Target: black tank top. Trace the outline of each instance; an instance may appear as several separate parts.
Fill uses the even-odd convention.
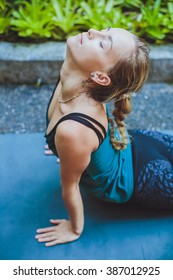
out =
[[[68,120],[73,120],[82,124],[92,129],[96,134],[98,138],[99,142],[99,146],[100,146],[106,136],[106,131],[104,127],[101,123],[97,121],[93,118],[89,116],[82,113],[77,113],[77,112],[75,113],[71,113],[62,117],[56,124],[50,132],[45,134],[46,142],[47,143],[49,147],[56,156],[58,156],[58,154],[56,150],[55,142],[54,140],[57,126],[62,122]],[[103,136],[102,134],[91,122],[95,123],[96,125],[100,127],[103,133]]]
[[[93,118],[85,114],[76,112],[75,113],[71,113],[64,116],[59,120],[50,132],[45,134],[46,142],[47,143],[49,147],[56,156],[58,156],[58,154],[56,150],[55,142],[54,140],[57,126],[62,122],[66,120],[73,120],[82,124],[94,130],[98,138],[99,142],[99,146],[100,146],[106,136],[106,131],[104,127],[101,123],[97,121]],[[48,104],[47,109],[46,115],[46,119],[47,127],[49,123],[48,114],[49,107],[52,100],[57,87],[60,79],[60,74],[57,81],[57,82],[55,86],[51,97]],[[100,127],[103,133],[103,136],[102,134],[91,122],[95,123],[96,125]]]

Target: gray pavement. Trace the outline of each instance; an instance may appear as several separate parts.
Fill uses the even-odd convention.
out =
[[[26,44],[16,43],[0,42],[0,84],[25,84],[32,85],[40,81],[43,84],[50,84],[55,83],[65,57],[66,47],[66,43],[62,42],[48,42],[40,44]],[[156,46],[150,45],[150,53],[151,69],[148,80],[150,83],[157,82],[172,83],[173,79],[173,44],[169,44],[165,45],[160,45]]]
[[[0,85],[0,134],[12,133],[19,134],[17,133],[44,132],[46,126],[45,121],[46,107],[54,87],[54,85],[43,85],[39,87],[26,85],[10,86]],[[148,83],[143,88],[139,94],[135,94],[132,98],[133,111],[126,121],[128,128],[138,128],[154,130],[173,130],[173,85],[161,83]]]

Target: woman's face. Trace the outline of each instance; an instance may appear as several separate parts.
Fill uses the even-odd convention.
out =
[[[75,36],[72,36],[67,39],[67,58],[71,58],[73,65],[83,71],[90,73],[94,71],[103,71],[107,73],[118,61],[122,58],[128,57],[134,50],[135,44],[133,37],[131,33],[123,29],[119,28],[107,28],[107,29],[99,31],[91,29],[87,32],[81,33]]]

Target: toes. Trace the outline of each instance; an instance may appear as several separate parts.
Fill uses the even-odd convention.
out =
[[[49,149],[47,150],[45,150],[44,153],[46,155],[53,155],[53,152]]]

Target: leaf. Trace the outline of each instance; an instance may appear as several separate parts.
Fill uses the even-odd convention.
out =
[[[83,3],[82,1],[81,6],[83,9],[85,13],[86,14],[90,17],[93,17],[93,12],[90,6],[84,2]]]
[[[173,23],[173,3],[170,3],[169,1],[168,6],[168,11],[170,18],[170,19]]]
[[[147,30],[150,35],[152,35],[152,37],[159,39],[163,39],[165,36],[165,34],[161,31],[158,29],[153,29],[151,28]]]
[[[51,0],[52,2],[53,7],[56,13],[57,18],[60,20],[64,19],[63,18],[62,10],[60,5],[57,0]]]
[[[88,30],[90,28],[103,29],[109,26],[124,28],[138,35],[143,37],[150,42],[160,43],[161,41],[166,42],[166,40],[173,43],[173,4],[172,0],[167,1],[155,0],[157,1],[149,0],[89,0],[85,1],[75,0],[18,0],[10,1],[0,0],[0,34],[6,34],[10,31],[17,32],[19,36],[28,36],[32,38],[47,38],[56,39],[61,41],[66,39],[71,34],[75,34],[79,32]],[[5,7],[3,10],[1,6]]]
[[[114,6],[114,2],[116,1],[112,0],[109,0],[106,5],[105,7],[105,11],[106,13],[110,13]]]
[[[159,15],[160,8],[161,0],[156,0],[154,6],[153,13],[154,11],[153,16],[156,17],[157,17],[158,13]]]
[[[2,8],[4,10],[5,9],[6,1],[7,0],[0,0],[0,8]]]

